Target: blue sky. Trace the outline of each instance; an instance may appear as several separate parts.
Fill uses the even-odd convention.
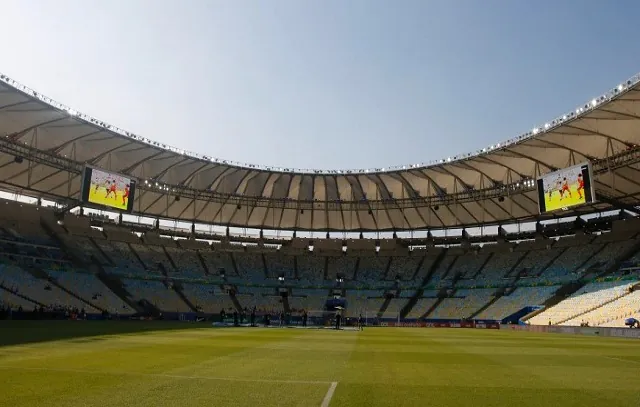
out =
[[[286,167],[332,169],[379,167],[423,162],[476,150],[521,134],[608,90],[640,70],[640,54],[638,50],[640,2],[630,0],[531,2],[517,0],[413,1],[215,1],[193,0],[185,2],[117,0],[100,2],[88,1],[4,0],[2,4],[0,71],[52,98],[122,128],[171,145],[227,159]]]

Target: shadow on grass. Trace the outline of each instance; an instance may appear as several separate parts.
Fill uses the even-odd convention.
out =
[[[79,343],[103,340],[102,335],[137,334],[148,332],[189,330],[208,327],[210,324],[194,324],[182,322],[162,321],[48,321],[0,321],[0,347],[15,345],[63,340],[72,340]]]

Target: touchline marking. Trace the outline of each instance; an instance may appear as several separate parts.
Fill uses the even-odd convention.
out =
[[[334,394],[336,388],[338,384],[338,382],[331,382],[331,384],[322,402],[321,407],[328,407]]]
[[[305,380],[263,379],[237,378],[231,377],[196,376],[192,375],[158,374],[149,373],[129,372],[98,371],[78,369],[50,368],[26,367],[0,366],[0,369],[9,370],[43,371],[87,374],[102,375],[111,375],[149,377],[165,378],[188,379],[237,382],[268,383],[299,384],[331,384],[334,390],[337,382]],[[331,395],[334,391],[330,389]]]

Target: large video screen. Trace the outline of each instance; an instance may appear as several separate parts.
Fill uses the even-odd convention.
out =
[[[90,167],[85,167],[83,180],[82,197],[83,202],[102,206],[122,211],[131,212],[133,208],[133,204],[136,190],[136,181],[128,177]]]
[[[538,179],[537,183],[539,206],[540,213],[550,212],[586,204],[593,202],[595,194],[593,188],[591,167],[589,163],[585,163],[553,172],[543,176]]]

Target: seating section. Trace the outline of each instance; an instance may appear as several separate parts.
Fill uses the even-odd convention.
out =
[[[346,317],[357,317],[361,314],[370,318],[375,317],[379,311],[384,301],[383,295],[383,291],[379,290],[360,290],[356,291],[347,291],[347,304]]]
[[[82,298],[111,313],[126,313],[131,312],[130,307],[127,305],[94,275],[88,273],[72,272],[56,270],[48,270],[49,276],[53,278],[62,286],[78,295]]]
[[[290,308],[293,310],[319,311],[324,309],[328,295],[328,290],[319,290],[305,289],[303,290],[295,290],[294,295],[288,298]]]
[[[389,280],[395,280],[397,276],[402,281],[408,281],[412,280],[413,276],[421,262],[422,258],[417,256],[413,257],[403,256],[404,257],[396,256],[398,257],[393,257],[387,278]]]
[[[178,269],[176,271],[179,275],[192,278],[202,278],[204,275],[204,270],[197,253],[195,250],[190,250],[173,247],[166,247],[165,249]]]
[[[237,273],[232,261],[229,253],[221,252],[215,252],[208,250],[199,250],[200,255],[201,255],[210,274],[219,275],[219,270],[223,269],[227,276],[237,276]]]
[[[267,312],[273,314],[280,313],[283,309],[282,298],[279,296],[274,288],[252,287],[239,287],[239,292],[235,295],[242,308],[252,309],[255,307],[260,313]]]
[[[588,284],[577,292],[568,298],[554,306],[535,316],[528,321],[530,324],[539,325],[548,324],[549,320],[553,324],[560,324],[580,314],[591,310],[623,295],[628,291],[629,283],[614,281],[612,282],[597,282]]]
[[[298,276],[300,280],[300,283],[320,282],[324,280],[325,268],[325,257],[309,255],[301,255],[296,257],[298,270]]]
[[[45,280],[37,278],[28,272],[18,267],[10,265],[0,265],[0,285],[16,293],[20,294],[45,306],[52,309],[61,307],[70,308],[84,309],[88,312],[97,312],[97,310]]]
[[[615,300],[604,304],[584,314],[571,319],[561,325],[579,325],[585,322],[591,326],[598,326],[613,321],[626,318],[630,316],[635,315],[640,311],[640,291],[635,291],[630,293],[627,291]]]
[[[473,313],[477,311],[490,300],[496,289],[462,289],[455,292],[455,298],[445,298],[429,317],[436,319],[461,319],[470,317]]]
[[[148,301],[159,309],[166,312],[189,312],[191,311],[187,305],[178,295],[173,289],[169,288],[163,283],[159,281],[127,279],[122,279],[127,291],[133,295],[137,301],[143,299]]]
[[[405,298],[394,298],[390,300],[387,308],[382,315],[382,318],[394,319],[398,318],[403,306],[409,301]]]
[[[269,254],[265,256],[266,266],[267,266],[269,277],[275,279],[283,275],[286,279],[295,279],[295,269],[294,260],[293,256],[289,256],[278,254]]]
[[[438,298],[419,298],[409,313],[407,314],[406,319],[417,319],[422,317],[436,302]]]
[[[265,281],[265,269],[263,260],[261,255],[255,254],[243,254],[245,255],[236,254],[234,257],[236,266],[241,277],[255,281]]]
[[[226,310],[235,308],[230,295],[215,286],[209,285],[184,283],[182,287],[183,294],[195,305],[197,309],[202,310],[202,312],[215,314],[219,313],[222,309]]]
[[[511,294],[500,297],[493,304],[476,316],[477,319],[501,320],[520,310],[525,307],[541,305],[556,292],[559,286],[550,286],[546,287],[520,287],[515,289]]]
[[[32,302],[10,292],[0,288],[0,309],[6,309],[7,307],[15,311],[19,310],[21,307],[23,311],[31,311],[35,309],[37,305],[36,303]]]
[[[540,236],[506,237],[506,241],[492,243],[458,242],[451,247],[434,237],[433,243],[411,248],[410,252],[400,243],[385,240],[379,253],[374,254],[372,241],[356,239],[345,253],[340,252],[340,241],[321,242],[311,254],[301,240],[283,241],[277,248],[271,243],[240,242],[226,236],[187,238],[188,228],[175,234],[138,224],[135,230],[120,221],[97,225],[100,218],[90,220],[85,216],[66,214],[62,223],[51,211],[33,206],[13,204],[0,215],[0,281],[5,288],[0,289],[0,301],[4,306],[32,308],[37,301],[52,309],[84,308],[89,312],[134,312],[104,282],[106,273],[117,282],[119,278],[134,301],[146,300],[164,312],[188,312],[192,311],[173,286],[182,287],[182,294],[199,310],[209,313],[235,309],[235,304],[227,289],[237,289],[237,300],[243,308],[257,308],[262,312],[278,313],[285,307],[277,290],[283,286],[289,291],[288,306],[294,310],[322,311],[332,289],[346,290],[346,316],[376,318],[385,300],[385,293],[400,293],[400,297],[391,299],[381,317],[394,319],[416,293],[421,294],[406,317],[410,319],[420,318],[437,303],[429,318],[457,319],[470,317],[486,305],[492,304],[474,317],[478,319],[502,319],[527,306],[541,305],[567,283],[589,283],[576,293],[532,318],[529,323],[575,325],[586,323],[596,326],[622,326],[626,316],[640,316],[639,296],[628,287],[640,279],[640,254],[631,255],[630,249],[638,246],[638,236],[622,222],[622,229],[602,233],[585,227],[585,233],[558,239],[544,239]],[[497,292],[509,292],[491,302]],[[449,296],[438,302],[438,294]],[[611,270],[619,264],[621,271]]]
[[[327,279],[330,281],[335,281],[338,274],[342,275],[344,279],[349,280],[353,280],[354,278],[355,269],[358,259],[357,257],[344,256],[340,257],[328,257],[328,272]]]

